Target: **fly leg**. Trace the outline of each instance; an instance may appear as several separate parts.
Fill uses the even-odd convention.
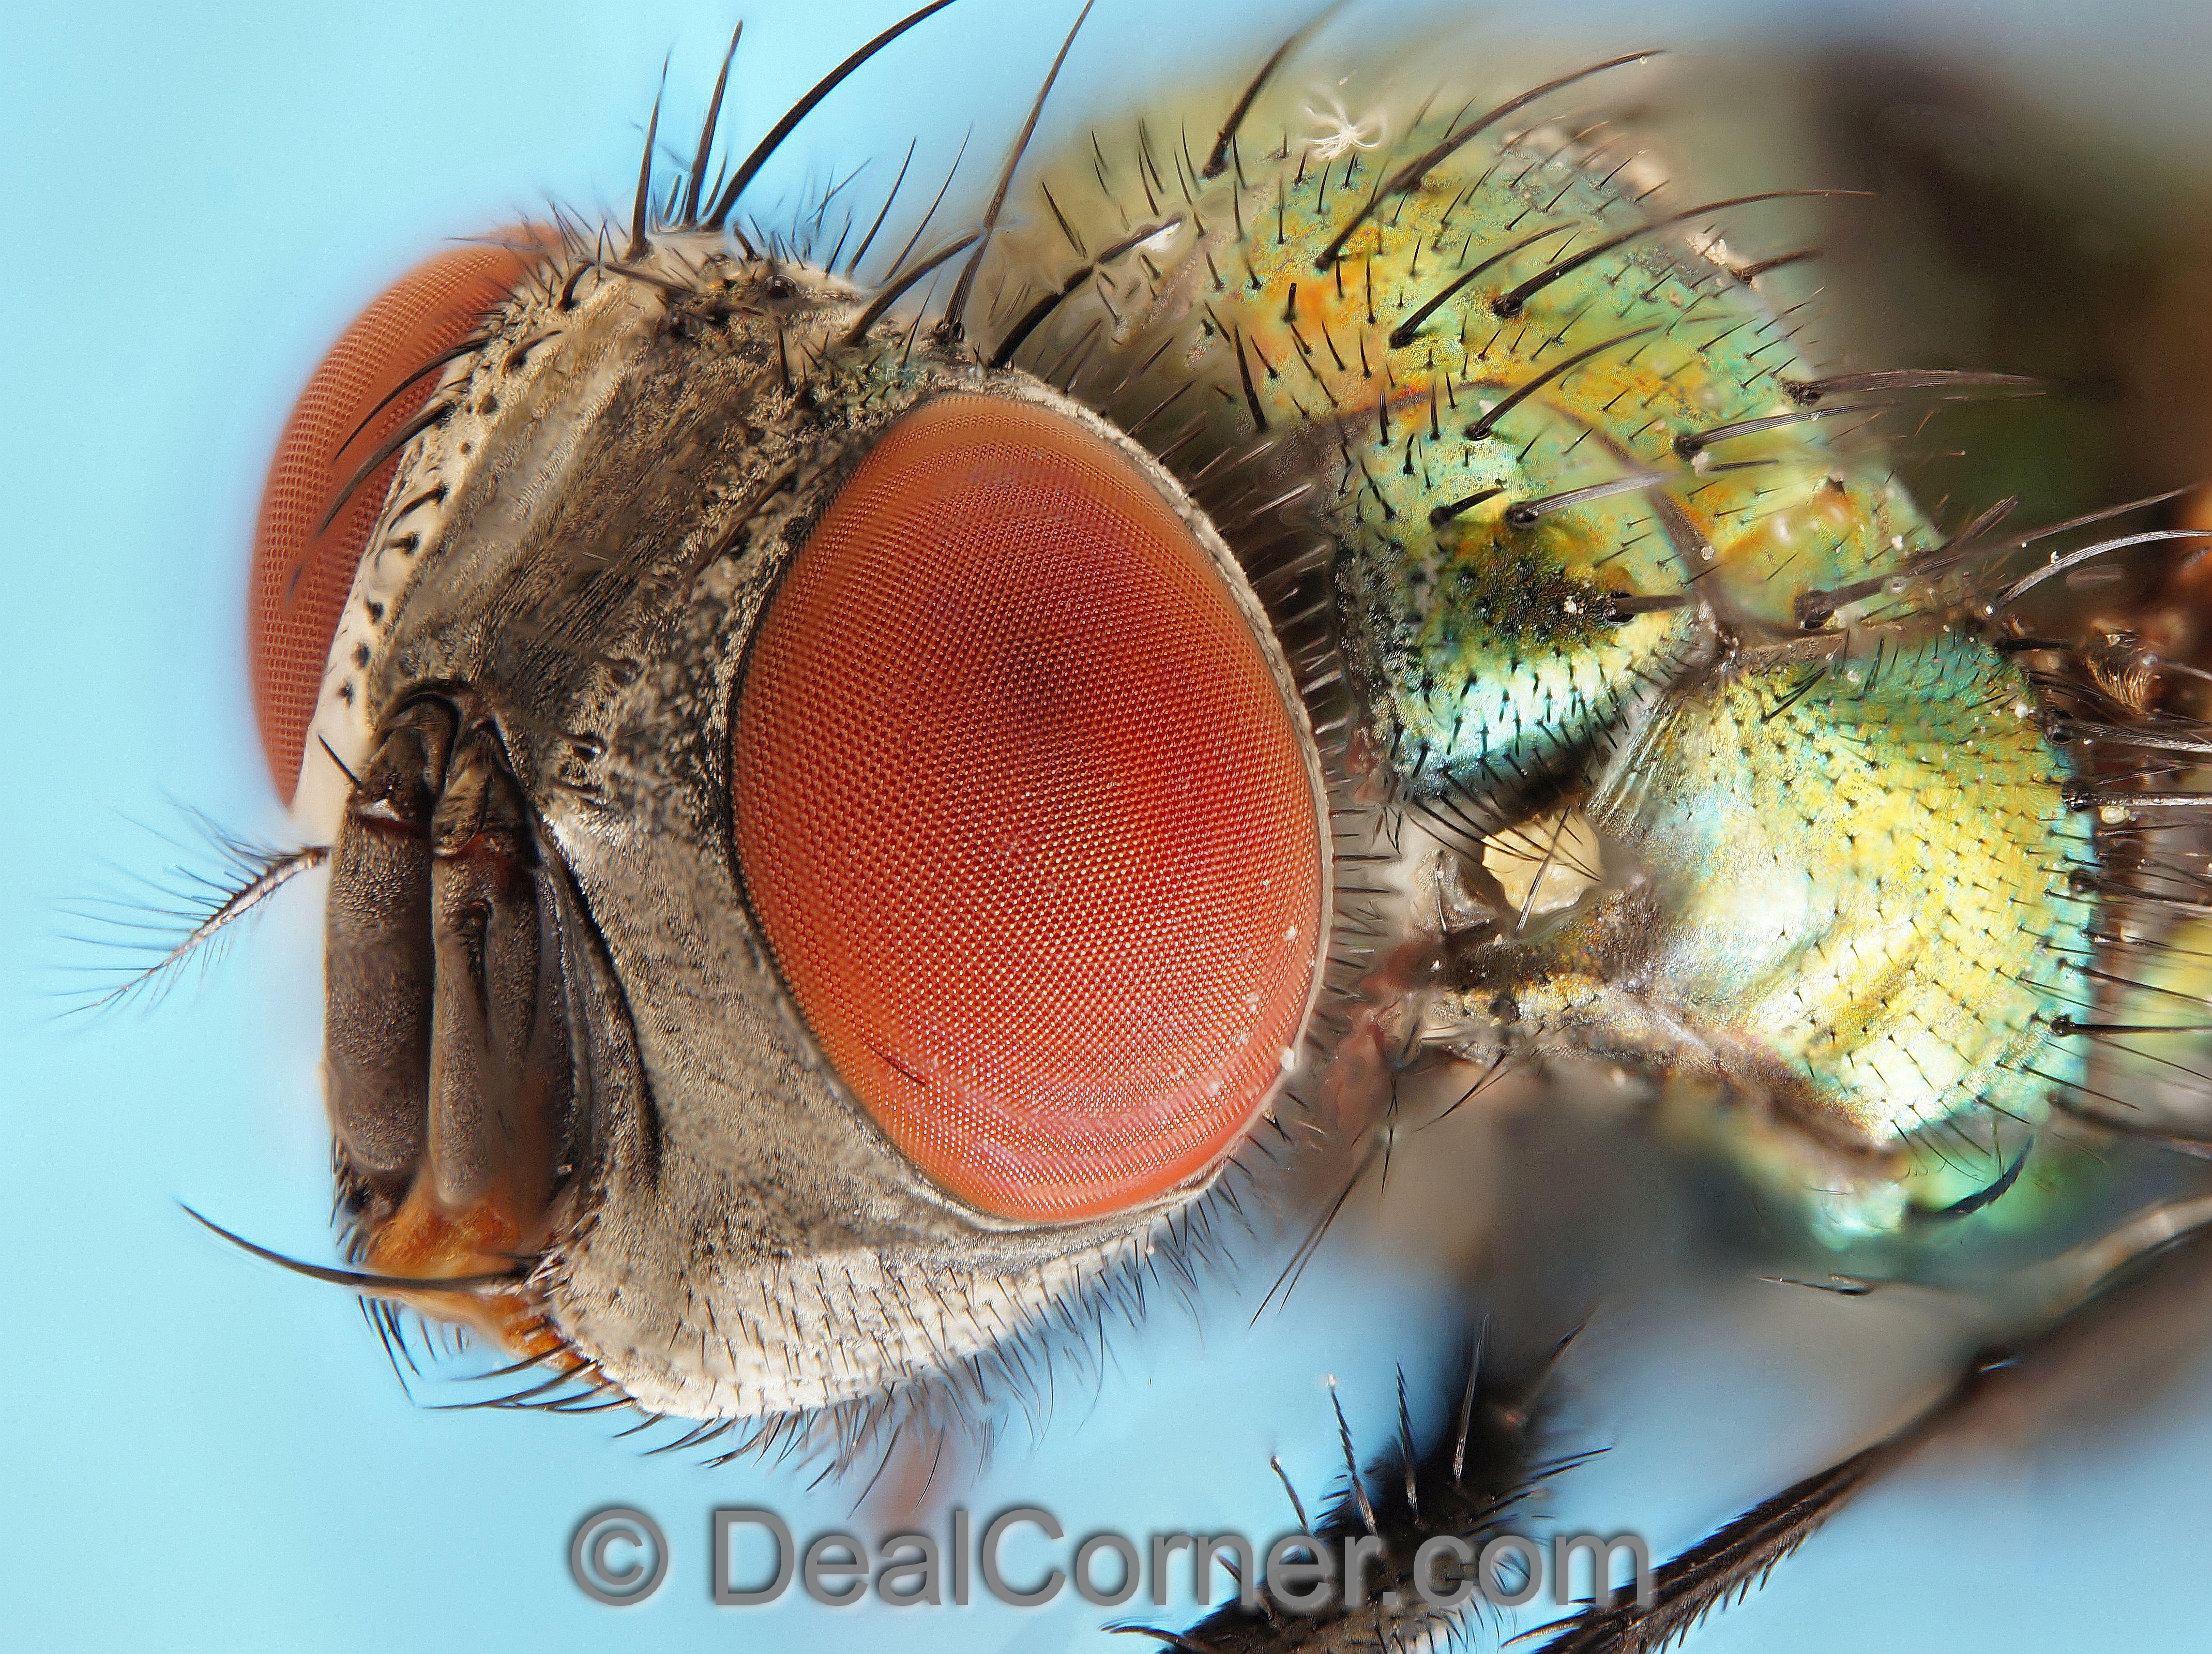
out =
[[[2063,1416],[2072,1401],[2086,1406],[2089,1392],[2157,1365],[2160,1341],[2195,1337],[2212,1292],[2212,1195],[2155,1206],[2112,1232],[2032,1270],[2027,1283],[2037,1298],[2064,1306],[2027,1335],[1985,1347],[1969,1360],[1942,1395],[1894,1432],[1755,1505],[1657,1569],[1650,1601],[1589,1608],[1561,1623],[1535,1654],[1657,1654],[1734,1597],[1753,1590],[1853,1497],[1935,1442],[1977,1429],[2016,1428],[2028,1418]]]

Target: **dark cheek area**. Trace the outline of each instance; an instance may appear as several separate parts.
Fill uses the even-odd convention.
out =
[[[370,1186],[369,1225],[380,1228],[404,1206],[407,1236],[443,1231],[443,1219],[474,1214],[473,1227],[523,1240],[538,1225],[556,1184],[574,1092],[557,927],[526,806],[491,732],[482,725],[456,738],[454,709],[428,701],[404,711],[380,743],[349,808],[335,858],[330,914],[326,1041],[331,1111],[349,1168]]]
[[[519,793],[497,761],[489,734],[478,731],[458,751],[433,821],[430,921],[436,974],[432,1011],[428,1143],[433,1189],[441,1204],[456,1209],[504,1192],[517,1218],[543,1205],[550,1167],[550,1134],[526,1105],[525,1092],[540,977],[539,933],[531,877],[531,849]]]
[[[387,734],[363,775],[341,831],[333,860],[326,947],[325,1058],[331,1119],[349,1166],[386,1195],[397,1195],[422,1153],[425,1140],[434,965],[430,920],[431,891],[430,818],[451,722],[425,709],[408,714]]]

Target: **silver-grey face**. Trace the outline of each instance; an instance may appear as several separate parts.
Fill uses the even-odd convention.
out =
[[[816,1048],[749,910],[732,830],[731,719],[749,642],[782,569],[874,438],[916,403],[946,388],[1043,401],[1121,445],[1216,554],[1297,705],[1259,604],[1199,509],[1144,448],[1034,378],[902,333],[853,331],[864,300],[842,281],[739,256],[718,234],[671,234],[626,266],[556,258],[441,388],[456,409],[404,458],[365,560],[342,623],[301,794],[342,797],[328,933],[330,1098],[358,1256],[391,1274],[497,1276],[469,1303],[429,1301],[659,1414],[748,1419],[890,1397],[896,1413],[942,1378],[989,1387],[995,1350],[1078,1318],[1103,1280],[1137,1262],[1223,1169],[1115,1219],[1042,1225],[987,1216],[937,1188],[886,1138]],[[1297,712],[1319,800],[1320,761]]]

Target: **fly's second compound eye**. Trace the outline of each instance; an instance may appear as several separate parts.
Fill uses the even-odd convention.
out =
[[[1123,449],[1069,413],[1012,398],[955,393],[924,404],[892,427],[857,468],[793,562],[762,624],[736,708],[732,779],[737,846],[750,897],[793,998],[847,1084],[896,1145],[943,1189],[981,1210],[1014,1219],[1065,1220],[1123,1212],[1202,1177],[1240,1140],[1285,1070],[1310,1000],[1324,924],[1324,838],[1301,728],[1231,572]]]
[[[347,329],[315,370],[285,424],[264,487],[256,532],[249,598],[251,671],[257,718],[272,780],[289,802],[338,621],[397,462],[395,441],[420,418],[436,389],[439,367],[509,295],[529,260],[522,249],[487,245],[449,252],[421,264],[380,295]]]

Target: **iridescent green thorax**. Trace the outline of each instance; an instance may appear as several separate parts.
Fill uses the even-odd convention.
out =
[[[2022,674],[1970,637],[1937,629],[1864,646],[1768,651],[1720,667],[1698,693],[1671,696],[1614,757],[1583,807],[1605,843],[1610,891],[1548,928],[1485,952],[1447,1014],[1503,1019],[1532,1049],[1595,1052],[1723,1086],[1736,1101],[1743,1141],[1757,1146],[1780,1123],[1833,1151],[1850,1183],[1894,1154],[1877,1188],[1905,1186],[1917,1204],[1937,1208],[1972,1195],[2026,1139],[2009,1128],[2039,1122],[2051,1089],[2080,1080],[2079,1048],[2052,1028],[2068,998],[2090,907],[2072,877],[2089,865],[2090,828],[2062,802],[2066,776],[2034,721],[2035,702]],[[1879,1190],[1840,1202],[1838,1219],[1850,1227],[1880,1214]]]
[[[1807,379],[1789,324],[1715,252],[1674,230],[1628,234],[1646,220],[1615,166],[1551,132],[1503,143],[1474,143],[1365,217],[1322,275],[1316,260],[1382,181],[1357,151],[1334,162],[1285,162],[1249,241],[1231,344],[1249,353],[1261,417],[1334,427],[1328,517],[1347,548],[1346,594],[1359,615],[1376,733],[1418,794],[1444,786],[1487,795],[1559,768],[1632,698],[1673,675],[1720,624],[1748,636],[1795,635],[1795,596],[1893,569],[1933,537],[1880,460],[1841,455],[1788,385]],[[1519,300],[1530,278],[1616,240],[1620,242]],[[1638,609],[1691,595],[1684,607]]]
[[[1663,995],[1777,1066],[1776,1090],[1811,1129],[1850,1142],[1884,1145],[1952,1121],[1969,1098],[2001,1120],[2039,1120],[2051,1087],[2078,1079],[2078,1043],[2054,1039],[2050,1025],[2088,909],[2069,879],[2091,853],[2087,818],[2063,804],[2065,774],[2033,721],[2036,702],[2021,673],[1975,639],[1947,631],[1833,650],[1828,660],[1781,660],[1723,672],[1710,693],[1670,702],[1612,769],[1589,805],[1592,818],[1663,884],[1667,918],[1643,939],[1644,967]],[[1985,1124],[1958,1137],[1971,1170],[1943,1177],[1939,1159],[1923,1167],[1931,1204],[1946,1204],[1989,1180],[1990,1132]]]

